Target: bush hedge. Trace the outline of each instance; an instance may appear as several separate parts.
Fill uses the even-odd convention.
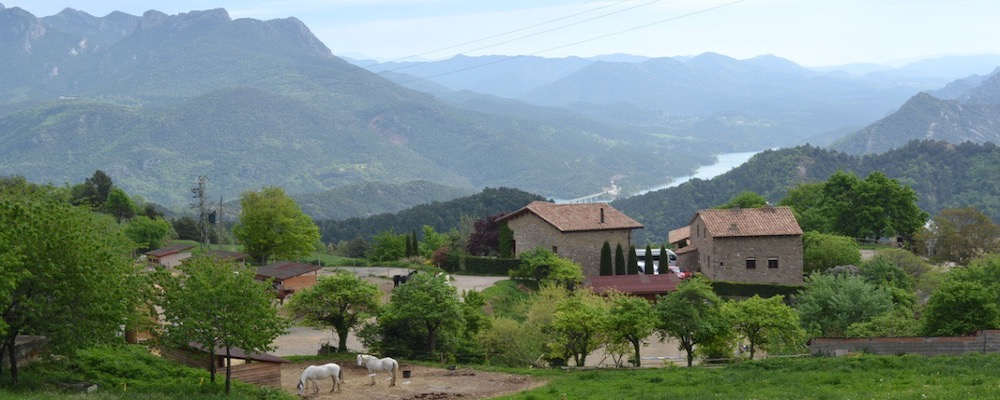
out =
[[[757,295],[763,298],[769,298],[778,295],[782,295],[787,299],[805,287],[801,286],[774,284],[762,284],[716,281],[712,281],[711,284],[714,292],[721,297],[731,297],[748,298]]]

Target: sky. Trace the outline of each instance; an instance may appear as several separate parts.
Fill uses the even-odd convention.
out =
[[[50,16],[68,7],[102,17],[115,10],[138,16],[150,9],[172,14],[225,7],[232,18],[276,19],[294,17],[302,21],[335,55],[386,61],[446,59],[457,54],[476,55],[531,55],[550,58],[574,56],[586,57],[621,53],[652,57],[690,56],[712,51],[742,60],[769,53],[806,66],[829,66],[856,63],[872,63],[897,67],[909,62],[951,55],[1000,54],[1000,0],[521,0],[99,0],[0,0],[5,7],[19,7],[39,17]]]

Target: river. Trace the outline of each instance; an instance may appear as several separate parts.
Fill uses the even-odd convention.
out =
[[[646,193],[676,186],[695,178],[706,180],[713,178],[745,163],[761,151],[755,151],[751,152],[727,153],[718,155],[716,164],[706,165],[697,168],[694,174],[673,179],[671,182],[639,191],[630,195],[631,196],[641,195]]]
[[[693,175],[678,177],[667,183],[641,190],[626,197],[639,195],[667,188],[674,187],[695,178],[706,180],[722,174],[746,162],[761,151],[753,151],[751,152],[727,153],[717,155],[717,160],[715,164],[700,166]],[[612,189],[597,193],[573,199],[554,199],[554,202],[562,204],[567,203],[575,203],[599,201],[609,201],[617,196],[617,187],[612,181]]]

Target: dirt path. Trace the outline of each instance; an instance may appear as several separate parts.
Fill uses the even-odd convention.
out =
[[[529,377],[502,373],[486,372],[459,368],[453,371],[440,368],[401,365],[401,369],[396,386],[390,388],[388,374],[380,373],[375,376],[375,386],[369,386],[370,379],[367,370],[356,366],[353,360],[332,360],[304,363],[290,363],[282,365],[282,389],[295,395],[299,377],[306,366],[328,362],[336,362],[342,366],[344,378],[340,392],[329,393],[333,386],[331,379],[319,382],[320,392],[306,397],[311,399],[482,399],[519,392],[540,386],[546,383]],[[403,369],[411,371],[411,377],[403,379],[402,374]]]

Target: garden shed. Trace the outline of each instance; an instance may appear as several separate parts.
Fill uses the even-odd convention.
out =
[[[299,290],[310,287],[316,283],[318,279],[318,271],[324,267],[290,261],[283,261],[259,267],[257,272],[256,279],[260,281],[264,281],[268,279],[272,279],[276,290],[290,293]]]
[[[266,353],[255,353],[247,354],[244,350],[237,348],[230,348],[230,353],[232,360],[232,378],[248,383],[272,387],[281,387],[281,364],[288,363],[288,360]],[[191,367],[209,369],[210,363],[210,353],[201,345],[193,342],[182,348],[171,348],[162,353],[163,357]],[[226,348],[216,347],[215,356],[211,362],[216,366],[217,371],[225,372]]]

